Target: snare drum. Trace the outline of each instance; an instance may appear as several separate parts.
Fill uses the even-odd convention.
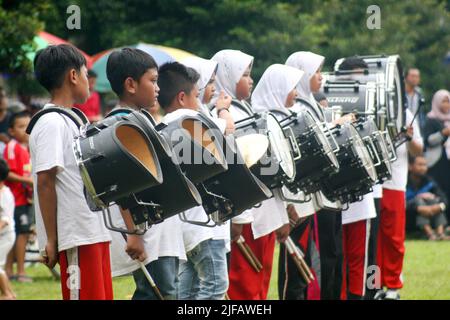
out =
[[[391,178],[392,170],[389,152],[385,140],[383,133],[379,131],[374,121],[370,120],[364,120],[353,124],[358,131],[361,137],[365,143],[374,164],[376,170],[379,184]]]
[[[324,178],[333,173],[337,172],[339,165],[338,161],[326,136],[311,114],[308,110],[300,110],[297,112],[292,112],[291,115],[284,118],[280,122],[285,131],[292,132],[300,151],[301,157],[296,160],[296,175],[294,181],[286,185],[292,193],[296,193],[300,190],[307,194],[319,191],[321,187],[320,181]]]
[[[252,116],[236,122],[236,130],[235,134],[238,147],[245,160],[253,173],[271,189],[278,188],[285,183],[291,182],[295,179],[296,169],[294,157],[291,151],[290,143],[286,136],[282,127],[274,115],[270,113],[264,113]]]
[[[332,128],[331,132],[340,147],[337,153],[337,157],[340,167],[338,172],[330,175],[328,178],[322,181],[322,191],[327,198],[332,201],[339,201],[343,203],[350,202],[354,202],[360,200],[362,196],[372,190],[372,185],[376,183],[377,177],[376,171],[369,153],[357,130],[349,122]]]

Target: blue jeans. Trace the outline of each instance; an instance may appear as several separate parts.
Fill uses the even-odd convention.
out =
[[[174,300],[178,299],[177,291],[178,283],[179,259],[176,257],[160,257],[157,261],[153,261],[146,265],[146,268],[150,274],[165,300]],[[132,273],[136,285],[136,289],[131,300],[159,300],[144,274],[144,272],[140,269],[138,269]]]
[[[180,264],[179,283],[179,299],[184,300],[223,300],[228,289],[228,277],[225,240],[214,240],[210,239],[202,242],[193,249],[187,253],[188,261]]]

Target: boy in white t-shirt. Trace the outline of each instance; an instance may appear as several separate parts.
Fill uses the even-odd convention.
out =
[[[51,269],[59,262],[61,269],[61,279],[63,299],[82,300],[113,299],[109,246],[111,239],[100,214],[92,212],[89,208],[83,193],[84,187],[72,148],[73,139],[80,133],[73,121],[59,113],[51,112],[39,117],[30,135],[29,144],[31,153],[32,171],[33,178],[37,233],[41,251],[44,251],[45,264]],[[35,74],[38,82],[52,94],[49,106],[57,106],[71,109],[75,103],[84,103],[89,96],[89,89],[85,59],[74,46],[64,45],[50,46],[37,53],[34,62]],[[127,251],[132,258],[144,259],[141,239],[133,236],[128,238]],[[134,228],[131,216],[127,213],[123,213],[129,229]]]
[[[8,175],[9,169],[5,161],[1,158],[0,163],[0,295],[0,300],[12,300],[16,298],[15,294],[12,289],[7,275],[4,269],[4,266],[6,262],[6,257],[14,245],[15,239],[14,216],[15,202],[14,197],[11,191],[4,183],[4,182]]]
[[[212,228],[179,221],[182,233],[187,261],[180,263],[179,278],[179,298],[190,300],[219,300],[224,299],[228,286],[228,279],[226,255],[227,245],[229,241],[229,233],[226,226]],[[201,106],[198,100],[199,94],[198,80],[200,79],[200,74],[192,68],[176,62],[164,64],[160,69],[159,83],[161,90],[159,101],[161,106],[166,113],[164,120],[168,122],[180,115],[186,113],[199,111]],[[205,221],[207,217],[202,205],[185,211],[186,216],[189,220],[200,221]],[[216,103],[222,107],[229,106],[231,99],[226,100],[222,98]]]

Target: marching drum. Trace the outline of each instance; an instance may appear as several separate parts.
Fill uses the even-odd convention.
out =
[[[138,112],[134,112],[130,109],[115,109],[106,117],[120,116],[124,119],[142,126],[152,142],[159,159],[164,178],[164,182],[161,184],[132,195],[124,201],[128,202],[132,214],[136,211],[141,211],[143,216],[148,216],[149,223],[156,223],[188,209],[201,205],[202,201],[200,194],[195,186],[184,174],[176,163],[171,147],[164,137],[155,130],[155,122],[150,114],[145,109]]]
[[[105,208],[132,193],[138,192],[162,183],[163,177],[157,154],[153,145],[144,130],[139,126],[124,120],[108,118],[100,122],[83,126],[80,130],[80,135],[75,140],[73,145],[75,157],[88,195],[94,204],[99,208]]]
[[[406,118],[405,112],[407,108],[407,104],[403,74],[403,69],[401,60],[398,55],[373,55],[371,56],[358,56],[366,62],[369,68],[368,70],[369,74],[375,74],[380,73],[383,75],[380,83],[384,84],[384,92],[380,91],[378,102],[380,111],[385,107],[386,113],[387,129],[392,139],[396,141],[405,124]],[[340,58],[335,65],[335,70],[339,70],[339,65],[343,62],[344,58]],[[383,131],[385,129],[380,127]]]
[[[308,110],[300,110],[297,112],[291,112],[289,116],[284,115],[284,119],[280,120],[281,125],[285,131],[292,132],[301,155],[295,162],[296,166],[296,175],[294,180],[286,185],[291,192],[296,193],[300,190],[307,194],[313,193],[320,190],[321,186],[320,181],[328,175],[337,171],[339,167],[339,163],[325,134],[315,120]]]
[[[382,183],[387,180],[391,178],[392,171],[391,162],[391,158],[383,133],[379,131],[374,121],[369,119],[365,120],[361,120],[353,124],[358,131],[361,137],[365,143],[374,164],[376,171],[379,183]]]
[[[331,201],[339,201],[343,203],[359,201],[365,193],[370,192],[377,179],[377,174],[373,163],[369,153],[364,143],[355,127],[348,123],[331,128],[330,130],[339,146],[337,157],[340,166],[338,172],[329,175],[327,179],[322,180],[322,193]]]
[[[292,151],[295,147],[291,146],[292,140],[287,138],[283,129],[274,115],[270,113],[263,113],[254,115],[236,122],[236,141],[240,151],[248,162],[251,171],[266,185],[271,189],[278,188],[285,184],[293,181],[296,173],[295,159]],[[246,147],[253,145],[252,153],[245,149]]]

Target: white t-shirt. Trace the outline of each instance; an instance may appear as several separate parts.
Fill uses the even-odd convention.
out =
[[[160,242],[158,256],[161,257],[177,257],[181,260],[187,261],[186,255],[186,251],[184,247],[184,242],[183,238],[182,227],[181,227],[183,223],[180,219],[178,214],[167,219],[163,222],[157,225],[161,228],[160,233]]]
[[[184,244],[186,252],[188,252],[195,248],[198,244],[205,240],[212,239],[214,235],[213,228],[209,227],[196,225],[186,222],[182,222],[181,227],[183,236]],[[208,218],[202,206],[198,206],[185,211],[185,215],[188,220],[202,222],[206,222]]]
[[[373,194],[372,192],[363,196],[363,200],[358,202],[350,203],[348,209],[342,211],[342,224],[348,224],[359,221],[374,218],[376,217],[376,212],[374,202]]]
[[[31,154],[33,180],[37,182],[37,173],[57,167],[56,184],[57,206],[57,225],[58,247],[59,252],[75,247],[110,241],[111,237],[105,226],[101,212],[91,212],[84,197],[82,179],[77,165],[72,147],[73,139],[80,132],[74,122],[62,114],[52,112],[42,116],[37,122],[30,136],[29,142]],[[44,249],[47,242],[47,237],[39,205],[37,189],[37,184],[34,184],[34,193],[37,235],[40,249]]]
[[[125,251],[126,246],[126,242],[121,233],[114,231],[110,231],[112,240],[110,253],[111,257],[111,263],[112,275],[113,277],[127,275],[138,269],[140,266],[137,260],[133,260]],[[142,237],[147,258],[143,264],[147,264],[158,259],[160,240],[160,231],[161,229],[159,225],[154,225],[148,229]],[[118,205],[112,205],[110,209],[112,220],[115,226],[122,228],[126,227],[121,214]]]
[[[0,234],[5,234],[11,232],[15,230],[15,222],[14,218],[15,202],[14,196],[11,191],[10,188],[4,185],[0,190],[0,221],[6,222],[7,224],[1,231],[0,229]]]
[[[271,233],[279,228],[284,225],[289,223],[289,219],[287,214],[286,207],[285,203],[274,194],[274,197],[266,200],[262,202],[260,207],[254,208],[252,209],[254,220],[252,223],[252,229],[254,238],[256,239]]]
[[[381,199],[382,197],[383,192],[382,191],[382,185],[378,184],[377,184],[373,186],[373,195],[374,199]]]
[[[396,151],[397,155],[397,160],[392,163],[392,178],[383,184],[383,188],[391,190],[405,191],[406,190],[408,170],[408,157],[407,142],[401,145]],[[423,140],[420,133],[420,128],[416,119],[413,123],[414,132],[413,137],[414,141],[423,145]],[[406,110],[406,124],[409,125],[413,118],[413,116],[410,110]]]

